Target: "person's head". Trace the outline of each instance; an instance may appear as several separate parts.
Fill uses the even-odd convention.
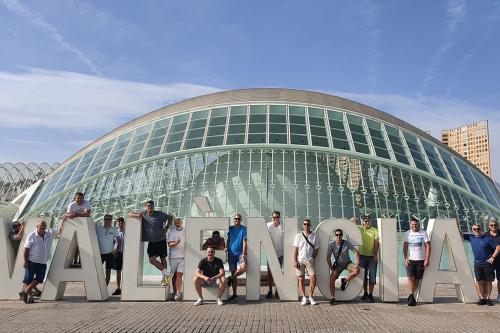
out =
[[[146,203],[145,208],[147,213],[152,213],[154,210],[154,201],[152,200],[148,200]]]
[[[218,242],[220,238],[220,232],[216,230],[212,232],[212,239],[216,242]]]
[[[335,239],[337,242],[341,242],[343,236],[343,232],[342,229],[336,229],[335,232]]]
[[[44,235],[47,227],[47,223],[43,220],[41,220],[37,222],[36,229],[38,234],[40,235]]]
[[[481,229],[482,229],[480,224],[474,223],[472,226],[472,230],[474,235],[477,236],[481,236],[482,233]]]
[[[124,227],[124,225],[125,221],[123,217],[118,217],[116,221],[116,226],[121,229],[125,228]]]
[[[237,213],[238,214],[235,214],[233,218],[234,222],[235,227],[236,226],[240,226],[241,224],[242,218],[241,214]]]
[[[367,229],[371,228],[371,218],[369,214],[364,214],[362,217],[362,223],[363,227],[365,227]]]
[[[310,219],[306,218],[307,219],[304,219],[303,223],[303,227],[304,231],[305,231],[309,233],[309,232],[311,229],[311,223]]]
[[[208,246],[206,250],[207,258],[211,261],[212,261],[215,255],[215,248],[212,246]]]
[[[272,213],[272,221],[275,223],[280,223],[280,217],[281,215],[279,211],[275,210]]]
[[[12,223],[12,227],[13,231],[17,233],[20,229],[21,227],[21,223],[18,221],[16,221]]]
[[[112,215],[108,214],[105,214],[103,218],[103,223],[106,228],[110,228],[112,225],[112,219],[113,221]]]
[[[410,229],[415,232],[418,232],[420,229],[420,224],[418,218],[417,218],[414,216],[412,216],[410,223]]]
[[[488,226],[489,227],[489,231],[494,231],[495,229],[498,233],[499,228],[498,227],[498,223],[496,218],[495,217],[491,217]]]
[[[83,203],[84,199],[84,194],[81,192],[76,192],[74,196],[74,201],[78,204],[76,205],[81,205]]]
[[[174,220],[174,224],[176,229],[181,230],[182,228],[183,223],[181,218],[177,217]]]

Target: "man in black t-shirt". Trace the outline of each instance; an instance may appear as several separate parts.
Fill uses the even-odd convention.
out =
[[[215,257],[215,251],[214,247],[210,246],[207,249],[207,257],[201,260],[198,265],[194,279],[194,283],[198,296],[198,300],[194,303],[195,307],[204,303],[202,295],[202,287],[218,287],[219,290],[217,300],[217,305],[223,305],[221,298],[226,286],[225,272],[223,263],[221,259]]]

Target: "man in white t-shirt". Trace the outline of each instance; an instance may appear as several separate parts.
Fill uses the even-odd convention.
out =
[[[283,264],[283,229],[282,225],[280,221],[280,212],[276,210],[272,212],[272,222],[267,223],[267,227],[272,241],[281,267]],[[267,280],[269,289],[266,298],[271,299],[273,296],[272,290],[273,282],[273,278],[268,264],[267,269]],[[275,297],[278,298],[278,293],[276,290]]]
[[[318,250],[320,246],[319,239],[314,231],[311,230],[311,222],[309,219],[305,219],[303,223],[303,232],[297,234],[293,243],[293,261],[292,263],[296,269],[296,273],[298,278],[298,284],[302,296],[301,305],[308,305],[306,304],[316,305],[317,303],[313,298],[313,293],[316,285],[315,266],[315,259],[318,253]],[[310,279],[309,298],[306,297],[305,292],[305,272],[306,268]]]
[[[169,249],[169,260],[171,271],[174,274],[172,280],[173,292],[170,296],[170,299],[177,301],[181,300],[182,282],[184,270],[184,259],[185,237],[185,232],[181,218],[174,218],[174,224],[175,228],[170,230],[167,237],[167,241]]]
[[[91,211],[90,205],[88,201],[84,199],[84,195],[81,191],[74,194],[74,201],[70,203],[67,209],[67,213],[64,216],[63,221],[69,218],[82,217],[90,217]],[[79,266],[81,265],[79,257],[79,253],[78,248],[73,257],[73,261],[72,266]]]
[[[412,216],[410,223],[410,229],[404,235],[404,244],[403,246],[404,262],[407,269],[408,283],[410,294],[408,298],[408,306],[416,306],[416,301],[414,294],[418,287],[419,283],[423,276],[424,271],[429,265],[430,252],[431,252],[430,240],[426,231],[424,230],[420,230],[420,224],[419,219],[414,216]]]

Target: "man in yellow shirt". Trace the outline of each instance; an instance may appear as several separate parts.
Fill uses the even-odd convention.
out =
[[[374,302],[373,295],[373,290],[376,283],[376,277],[378,258],[379,241],[377,229],[371,226],[371,220],[370,215],[365,214],[361,216],[362,224],[359,228],[362,236],[362,244],[358,249],[359,258],[358,259],[359,265],[364,268],[364,281],[363,283],[364,293],[361,300],[368,300],[373,303]]]

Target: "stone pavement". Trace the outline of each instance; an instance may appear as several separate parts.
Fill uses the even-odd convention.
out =
[[[263,298],[261,302],[246,302],[242,300],[218,306],[212,302],[195,308],[192,302],[119,302],[119,298],[113,296],[108,302],[87,302],[83,296],[83,284],[69,284],[63,301],[25,304],[21,301],[0,301],[0,332],[121,332],[253,332],[411,332],[500,332],[500,303],[492,307],[458,303],[452,288],[438,287],[436,304],[421,304],[413,308],[406,306],[406,290],[402,289],[400,304],[376,303],[372,304],[364,303],[359,300],[330,306],[325,299],[321,299],[318,306],[302,306],[297,302],[281,302]],[[262,288],[263,296],[267,289]]]

